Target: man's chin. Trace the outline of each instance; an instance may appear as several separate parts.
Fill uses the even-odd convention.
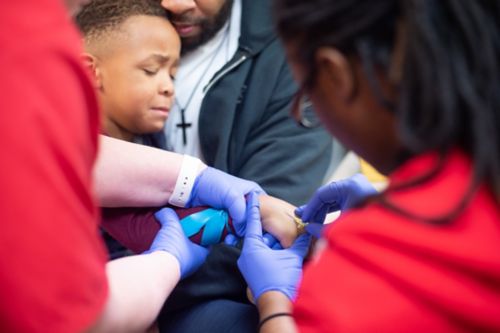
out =
[[[193,51],[199,47],[200,45],[204,44],[204,41],[200,39],[198,35],[194,35],[196,36],[182,37],[181,38],[181,55],[184,55]]]

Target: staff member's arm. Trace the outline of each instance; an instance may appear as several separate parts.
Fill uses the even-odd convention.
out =
[[[98,200],[101,207],[155,207],[162,206],[168,203],[180,207],[209,206],[215,208],[227,210],[232,218],[238,235],[243,236],[245,225],[245,212],[246,206],[245,195],[251,192],[264,193],[260,186],[254,182],[241,179],[205,165],[199,159],[107,137],[101,135],[100,140],[101,146],[94,172],[94,184]]]
[[[282,250],[274,250],[264,243],[262,235],[262,227],[257,196],[251,194],[248,201],[247,212],[247,226],[242,253],[238,261],[239,268],[249,286],[253,296],[258,306],[260,317],[259,332],[296,332],[295,324],[292,317],[291,308],[291,301],[295,298],[299,281],[302,274],[302,266],[303,258],[307,252],[310,236],[304,234],[298,237],[290,248]]]
[[[122,258],[108,263],[106,268],[109,286],[109,294],[103,314],[90,332],[137,332],[147,330],[153,323],[166,299],[179,280],[195,271],[205,260],[208,250],[189,241],[184,234],[174,211],[170,209],[164,209],[155,214],[162,226],[155,239],[149,251],[144,254]]]

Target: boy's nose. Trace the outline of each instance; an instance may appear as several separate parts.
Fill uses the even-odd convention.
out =
[[[193,0],[162,0],[161,4],[163,8],[164,8],[170,13],[175,15],[179,15],[197,7],[196,2]]]
[[[161,82],[163,83],[160,86],[160,93],[163,95],[169,96],[173,96],[174,94],[174,86],[173,82],[171,78],[168,79]]]

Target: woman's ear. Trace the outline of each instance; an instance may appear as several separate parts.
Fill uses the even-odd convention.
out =
[[[328,80],[339,96],[346,99],[346,100],[352,98],[355,80],[353,75],[354,75],[350,64],[347,58],[337,49],[330,47],[322,47],[317,50],[315,58],[318,71],[318,73],[322,73],[324,78]]]
[[[101,89],[102,87],[102,79],[100,69],[98,65],[98,60],[94,55],[87,53],[83,53],[81,56],[84,64],[88,69],[92,76],[94,84],[95,89]]]

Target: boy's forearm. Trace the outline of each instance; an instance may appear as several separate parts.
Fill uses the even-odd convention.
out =
[[[153,240],[160,228],[160,225],[155,218],[154,213],[160,208],[103,208],[102,213],[101,224],[102,228],[121,244],[135,253],[141,253],[149,249]]]
[[[122,245],[136,253],[141,253],[149,249],[156,235],[160,228],[160,225],[154,215],[160,208],[102,208],[101,227]],[[170,206],[176,213],[180,220],[186,217],[209,208],[204,206],[191,208],[181,208]],[[195,238],[191,238],[194,242],[199,243]]]

